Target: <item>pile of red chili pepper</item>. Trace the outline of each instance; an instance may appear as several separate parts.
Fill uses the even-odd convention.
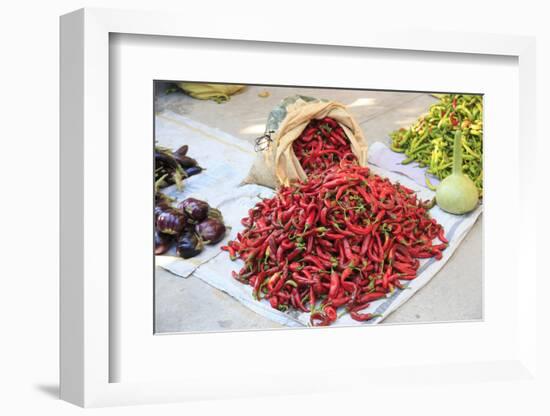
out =
[[[318,151],[312,151],[309,145],[297,145],[305,151],[298,156],[309,175],[308,180],[281,188],[274,197],[260,201],[241,222],[245,229],[221,249],[228,251],[232,259],[240,258],[245,263],[239,272],[233,272],[234,279],[253,287],[253,296],[257,299],[267,299],[273,307],[284,312],[291,308],[310,313],[311,325],[329,325],[337,319],[339,312],[348,312],[355,321],[368,321],[377,315],[362,312],[373,302],[386,296],[397,288],[402,290],[405,282],[415,278],[420,258],[434,257],[439,260],[447,244],[442,227],[428,214],[429,202],[418,200],[412,190],[374,174],[366,167],[360,167],[350,150],[349,142],[345,142],[335,154],[335,158],[323,161],[329,165],[325,171],[320,167]],[[315,141],[327,144],[327,136],[322,135]],[[307,128],[302,135],[310,134]],[[439,244],[432,243],[437,237]]]
[[[309,123],[299,138],[293,142],[293,150],[307,176],[321,174],[327,169],[338,164],[340,160],[347,158],[356,159],[351,150],[350,145],[345,133],[341,126],[332,118],[327,117],[323,119],[315,119],[309,122]]]

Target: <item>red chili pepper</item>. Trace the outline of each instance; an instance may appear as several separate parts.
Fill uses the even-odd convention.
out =
[[[375,222],[379,222],[382,221],[382,220],[386,213],[384,210],[381,210],[377,215],[375,219]]]
[[[341,286],[341,287],[345,292],[353,294],[351,295],[354,296],[355,296],[358,290],[357,286],[355,283],[347,281],[342,281]]]
[[[457,126],[459,124],[459,120],[458,120],[453,111],[449,116],[449,120],[450,120],[452,125],[455,126]]]
[[[395,279],[392,279],[394,280],[391,280],[393,285],[394,285],[398,288],[402,290],[405,289],[405,285],[404,287],[399,280]]]
[[[259,293],[259,289],[262,284],[263,283],[266,276],[266,273],[264,272],[260,272],[256,277],[253,293],[254,296],[257,300]]]
[[[322,312],[315,312],[310,315],[310,321],[311,325],[316,326],[326,326],[330,324],[331,322],[328,318],[326,314]]]
[[[445,236],[444,230],[445,229],[441,228],[438,233],[438,238],[442,243],[447,244],[448,244],[449,241],[447,240]]]
[[[277,248],[276,257],[278,263],[279,263],[283,261],[282,257],[284,252],[284,249],[282,245],[281,245]]]
[[[364,303],[362,304],[358,304],[350,308],[348,307],[349,312],[357,312],[365,309],[369,307],[370,305],[370,303]]]
[[[350,267],[348,267],[342,272],[341,277],[341,282],[343,282],[349,277],[350,277],[353,271]]]
[[[345,235],[341,234],[331,233],[325,233],[325,236],[330,239],[335,240],[337,240],[345,238]]]
[[[273,296],[269,298],[269,301],[272,308],[277,309],[279,304],[277,296]]]
[[[276,282],[276,283],[273,287],[269,292],[270,294],[272,293],[276,294],[280,292],[281,290],[285,285],[288,281],[284,276],[281,276]]]
[[[398,278],[400,280],[413,280],[417,277],[416,274],[407,274],[405,275],[399,275]]]
[[[345,178],[339,178],[334,180],[323,184],[323,189],[328,191],[329,190],[332,188],[337,188],[348,183],[348,180]]]
[[[357,312],[353,311],[350,313],[351,318],[357,321],[367,321],[372,319],[376,317],[378,315],[374,315],[370,313],[361,314]]]
[[[351,298],[350,296],[343,296],[338,298],[332,299],[330,304],[335,308],[338,308],[342,306],[348,304],[346,303],[350,302]]]
[[[305,307],[301,299],[297,290],[295,288],[292,293],[292,296],[294,296],[295,302],[297,308],[304,312],[310,312],[310,310]]]
[[[338,292],[340,285],[340,280],[338,275],[336,272],[332,272],[331,276],[329,294],[329,299],[331,299],[335,298]]]
[[[371,238],[371,237],[372,236],[368,235],[364,237],[359,253],[361,257],[364,257],[366,255]]]
[[[356,234],[363,235],[370,235],[373,229],[372,225],[368,225],[367,227],[363,227],[357,226],[349,222],[346,222],[346,228]]]
[[[290,261],[294,260],[296,258],[300,255],[302,250],[300,248],[296,248],[287,256],[287,260]]]
[[[386,296],[386,292],[377,292],[379,291],[375,292],[367,293],[361,296],[358,301],[360,303],[368,303],[382,298]]]
[[[312,255],[307,255],[303,257],[303,260],[306,262],[312,263],[321,269],[324,269],[325,267],[323,263],[319,258],[315,257]]]
[[[235,250],[232,246],[228,245],[230,246],[222,246],[221,249],[225,251],[228,251],[230,255],[231,260],[235,260],[236,258],[236,254]]]
[[[313,250],[314,235],[310,235],[307,240],[307,243],[306,252],[311,253]]]
[[[325,252],[321,246],[322,245],[318,245],[315,250],[318,257],[327,261],[331,261],[331,256],[326,252]]]
[[[391,267],[388,267],[386,271],[383,276],[382,281],[382,287],[386,290],[388,290],[389,278],[389,277],[391,273]]]
[[[328,224],[327,217],[328,209],[326,206],[322,208],[320,212],[320,221],[323,226],[327,226]]]
[[[324,313],[325,313],[329,321],[329,323],[334,322],[337,318],[337,314],[335,308],[331,306],[326,306],[324,309]]]
[[[431,248],[431,250],[435,250],[438,251],[444,250],[448,245],[449,244],[443,243],[445,244],[433,245]]]
[[[377,263],[381,263],[383,260],[383,258],[376,253],[375,252],[375,248],[374,239],[372,240],[368,250],[368,254],[370,259],[376,261]],[[377,246],[381,248],[381,245]],[[378,235],[377,233],[376,236]]]
[[[315,219],[316,213],[316,211],[312,210],[308,216],[306,220],[305,227],[306,229],[310,228],[313,224]]]
[[[332,242],[323,238],[320,238],[316,239],[317,244],[322,247],[326,249],[329,248],[330,250],[333,246]]]
[[[314,286],[310,286],[309,289],[309,299],[311,312],[315,307],[316,300],[315,293],[313,287]]]
[[[351,251],[349,240],[346,238],[345,238],[341,241],[343,241],[343,245],[344,253],[347,259],[348,259],[351,261],[354,257]]]
[[[399,261],[394,261],[392,264],[393,268],[394,268],[398,271],[403,273],[407,273],[412,271],[414,273],[415,271],[413,267],[410,264],[401,262]]]
[[[315,281],[305,278],[296,272],[292,274],[293,281],[294,279],[298,285],[310,285]]]
[[[335,197],[336,201],[340,200],[342,197],[342,195],[353,185],[344,185],[346,186],[341,186],[338,190]]]

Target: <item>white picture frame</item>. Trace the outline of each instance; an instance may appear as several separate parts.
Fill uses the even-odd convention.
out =
[[[419,31],[380,30],[375,28],[362,30],[360,39],[352,30],[329,34],[314,26],[306,32],[291,27],[283,31],[272,25],[250,23],[245,36],[222,27],[204,28],[200,23],[176,14],[98,9],[83,9],[61,17],[61,330],[61,398],[82,407],[181,401],[196,399],[277,394],[327,392],[351,388],[353,383],[363,379],[368,371],[372,386],[391,382],[398,376],[405,385],[439,382],[467,382],[480,383],[484,380],[536,380],[536,322],[532,317],[536,315],[535,289],[537,276],[534,262],[525,260],[530,258],[528,242],[535,240],[535,219],[528,208],[536,203],[532,185],[526,174],[527,166],[532,166],[535,136],[535,40],[528,37],[466,33],[426,33]],[[502,55],[517,58],[519,71],[518,139],[522,142],[517,158],[519,175],[517,192],[520,217],[516,262],[522,262],[522,286],[518,287],[514,315],[514,338],[518,348],[494,361],[442,362],[436,365],[419,362],[414,366],[376,368],[370,365],[358,372],[343,364],[320,371],[316,378],[306,383],[282,373],[271,373],[267,370],[251,369],[263,377],[262,382],[221,372],[216,380],[208,376],[214,369],[188,379],[129,382],[113,382],[110,367],[114,361],[120,359],[110,347],[114,329],[110,326],[110,312],[117,307],[112,304],[110,280],[109,232],[110,220],[109,191],[111,159],[109,153],[109,36],[116,33],[155,36],[274,42],[285,44],[318,45],[460,54]],[[331,342],[349,337],[351,328],[330,332]],[[276,331],[254,336],[267,342],[283,335]],[[328,385],[323,382],[323,374],[335,379],[349,381]],[[411,328],[402,327],[390,329],[395,333],[409,334]],[[308,337],[327,337],[328,332],[312,331]],[[226,335],[236,340],[240,333]]]

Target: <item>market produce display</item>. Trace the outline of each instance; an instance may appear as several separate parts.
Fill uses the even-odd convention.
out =
[[[175,245],[178,256],[188,258],[198,255],[203,249],[205,244],[215,244],[222,240],[227,230],[221,213],[218,209],[210,207],[208,203],[194,198],[188,198],[180,202],[174,207],[171,199],[161,193],[157,192],[155,210],[155,255],[164,254]]]
[[[479,192],[479,197],[483,196],[483,148],[482,144],[483,130],[483,120],[482,95],[459,95],[449,94],[439,96],[441,101],[431,106],[427,114],[420,117],[414,125],[408,128],[403,128],[391,133],[392,144],[391,149],[397,152],[404,153],[407,157],[402,163],[418,162],[419,166],[427,168],[427,172],[442,180],[451,174],[453,163],[452,158],[454,135],[457,129],[462,130],[462,145],[463,155],[462,171],[472,179]],[[431,190],[435,189],[426,175],[426,183]]]
[[[183,180],[188,177],[198,174],[203,170],[198,164],[196,160],[188,156],[187,157],[188,147],[186,144],[173,152],[167,148],[159,146],[155,146],[155,184],[158,189],[166,187],[175,184],[180,191],[183,186]]]
[[[241,259],[245,265],[232,276],[242,283],[252,285],[254,298],[268,300],[272,307],[282,311],[293,308],[310,314],[311,325],[330,325],[338,318],[338,314],[348,312],[355,321],[368,321],[376,315],[362,312],[374,301],[382,298],[396,289],[404,288],[405,282],[416,278],[421,258],[442,258],[442,252],[447,246],[443,228],[429,215],[430,201],[419,201],[413,191],[374,174],[366,167],[359,166],[347,139],[331,119],[313,120],[294,144],[297,157],[308,176],[307,181],[299,181],[279,190],[273,198],[264,199],[248,212],[248,216],[241,221],[245,229],[221,249],[228,251],[232,259]]]

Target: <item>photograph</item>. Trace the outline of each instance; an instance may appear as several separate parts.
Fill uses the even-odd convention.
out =
[[[474,92],[435,92],[349,89],[307,86],[256,85],[154,80],[154,136],[151,141],[154,158],[154,207],[151,237],[154,242],[154,334],[161,334],[473,321],[483,321],[483,94]]]

